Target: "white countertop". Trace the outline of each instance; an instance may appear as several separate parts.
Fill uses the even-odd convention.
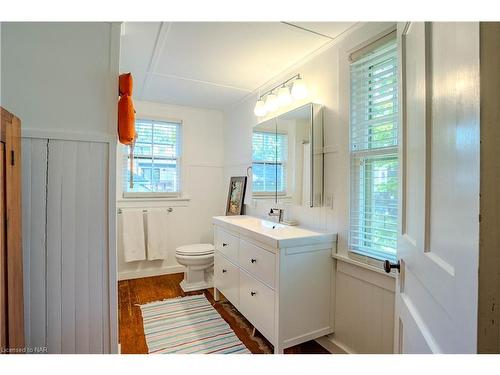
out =
[[[299,246],[303,246],[321,243],[331,243],[336,242],[337,234],[329,233],[323,233],[306,229],[296,226],[290,226],[246,215],[241,215],[237,216],[219,216],[213,217],[213,223],[222,227],[252,238],[275,248],[282,248]]]

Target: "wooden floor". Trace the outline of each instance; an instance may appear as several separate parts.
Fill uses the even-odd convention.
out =
[[[118,285],[119,295],[119,339],[121,346],[121,353],[126,354],[138,354],[147,353],[147,348],[145,340],[140,308],[136,305],[171,298],[204,293],[207,298],[218,312],[227,322],[250,351],[255,354],[272,353],[273,349],[272,345],[258,332],[252,338],[252,326],[234,307],[227,302],[215,302],[213,298],[213,290],[184,293],[179,284],[183,277],[183,273],[120,281]],[[286,349],[284,354],[328,354],[329,352],[313,340],[305,343]]]

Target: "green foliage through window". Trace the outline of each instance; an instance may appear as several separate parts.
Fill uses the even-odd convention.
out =
[[[254,131],[252,139],[252,156],[253,160],[252,167],[253,177],[252,182],[253,192],[258,193],[274,193],[275,189],[279,193],[286,193],[286,162],[288,150],[287,134],[277,134],[273,132],[262,132]]]
[[[130,188],[130,170],[129,147],[124,145],[123,150],[124,159],[123,162],[123,191],[137,193],[178,193],[180,189],[179,176],[180,178],[180,167],[179,163],[180,153],[180,123],[149,120],[136,120],[136,127],[137,137],[134,149],[134,187]]]
[[[350,130],[351,134],[351,180],[350,227],[349,246],[351,251],[379,259],[395,259],[397,246],[398,212],[398,175],[399,171],[398,148],[398,74],[397,45],[394,39],[351,64]]]

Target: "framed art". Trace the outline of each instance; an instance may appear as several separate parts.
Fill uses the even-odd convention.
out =
[[[237,215],[241,215],[243,206],[244,196],[245,195],[247,176],[240,176],[238,177],[231,177],[230,181],[229,190],[226,209],[226,216]]]

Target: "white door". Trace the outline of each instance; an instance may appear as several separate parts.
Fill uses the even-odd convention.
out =
[[[398,238],[398,256],[401,266],[396,293],[396,353],[476,353],[477,324],[479,229],[479,23],[398,23],[398,37],[400,48],[401,159],[400,230]]]

